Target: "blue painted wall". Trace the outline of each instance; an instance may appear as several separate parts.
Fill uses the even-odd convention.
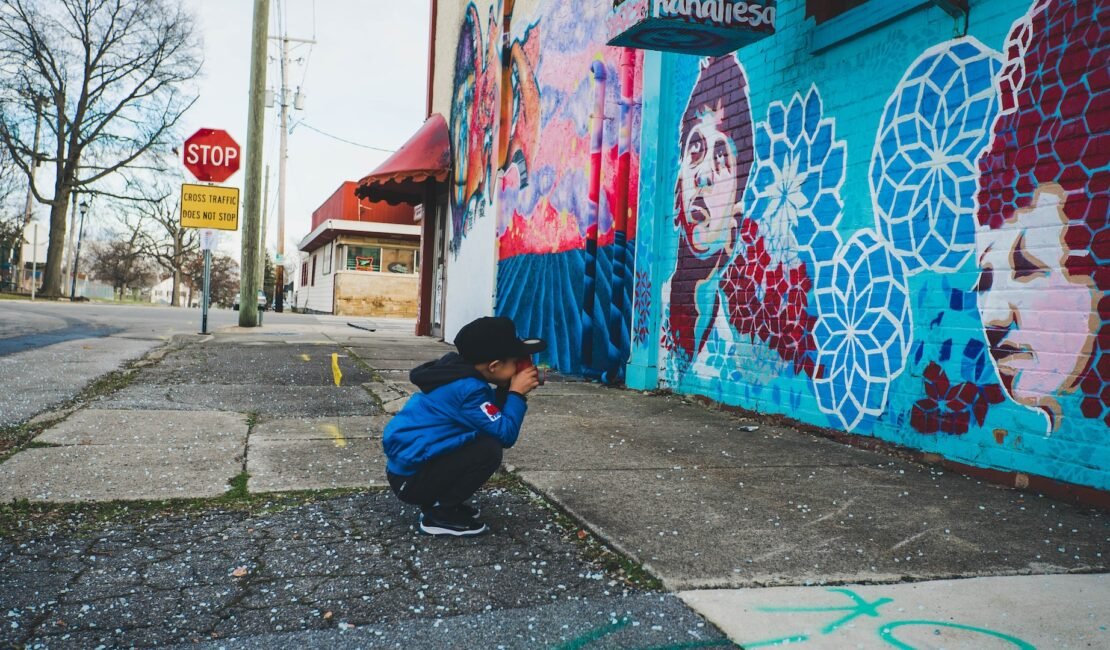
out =
[[[1110,488],[1110,339],[1110,232],[1107,225],[1110,19],[1098,0],[977,0],[966,23],[929,2],[889,0],[873,1],[819,27],[805,17],[804,0],[780,0],[777,34],[719,60],[652,52],[644,60],[641,182],[629,386],[648,390],[657,386],[920,449],[971,465],[1033,474],[1105,490]]]

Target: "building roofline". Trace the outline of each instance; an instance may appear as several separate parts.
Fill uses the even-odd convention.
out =
[[[299,242],[298,249],[303,252],[310,252],[333,240],[341,234],[372,235],[407,235],[420,237],[421,231],[421,226],[417,224],[413,225],[329,219],[324,221]]]

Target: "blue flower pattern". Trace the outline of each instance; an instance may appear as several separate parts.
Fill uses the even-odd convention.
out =
[[[972,37],[941,44],[923,53],[910,68],[886,104],[872,157],[870,178],[877,228],[893,246],[911,274],[927,269],[939,272],[957,271],[973,254],[978,170],[977,159],[989,141],[992,125],[1000,107],[995,82],[1002,68],[1001,56]]]
[[[891,382],[904,371],[910,347],[912,332],[911,300],[904,266],[889,244],[872,231],[862,230],[846,243],[838,253],[829,286],[817,286],[818,318],[814,333],[818,349],[818,366],[824,369],[814,380],[819,409],[837,420],[848,431],[855,431],[866,417],[875,418],[883,414]]]

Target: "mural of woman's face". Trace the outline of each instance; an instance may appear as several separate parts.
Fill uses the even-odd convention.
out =
[[[730,247],[734,234],[736,197],[738,188],[736,147],[733,141],[721,128],[724,118],[720,106],[714,110],[707,109],[699,114],[697,123],[691,128],[682,148],[682,160],[679,174],[684,233],[687,244],[694,254],[701,258],[708,257]]]
[[[999,229],[980,228],[975,236],[981,272],[978,284],[980,312],[990,346],[991,357],[1006,390],[1017,403],[1046,410],[1055,423],[1060,412],[1056,393],[1074,388],[1089,359],[1098,327],[1097,303],[1099,296],[1090,276],[1070,274],[1064,264],[1071,252],[1064,239],[1067,219],[1063,211],[1065,192],[1059,185],[1047,184],[1038,189],[1029,208],[1018,210]]]

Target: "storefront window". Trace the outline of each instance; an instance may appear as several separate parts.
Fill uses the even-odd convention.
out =
[[[372,271],[381,271],[382,251],[380,247],[347,246],[347,262],[346,266],[347,270]]]
[[[404,274],[414,274],[418,272],[416,250],[409,248],[398,248],[378,246],[361,246],[347,245],[346,250],[346,269]]]

